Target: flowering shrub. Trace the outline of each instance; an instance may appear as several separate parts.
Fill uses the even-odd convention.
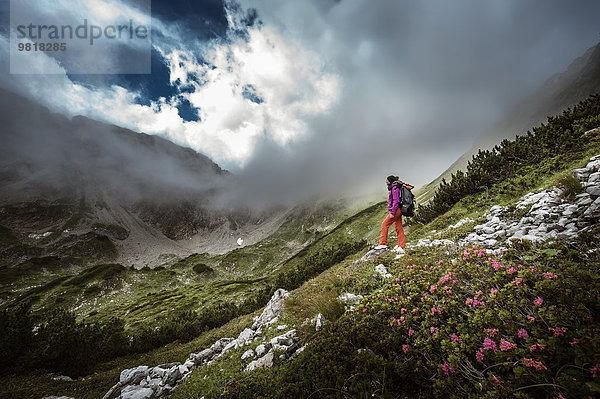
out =
[[[309,343],[297,360],[283,365],[280,370],[261,382],[248,376],[228,387],[227,395],[231,397],[304,397],[318,391],[317,396],[351,397],[380,396],[399,397],[432,396],[455,397],[592,397],[598,393],[600,369],[600,330],[597,322],[599,293],[598,252],[582,256],[583,246],[555,244],[551,247],[532,249],[515,246],[502,257],[484,256],[480,248],[466,248],[457,253],[438,254],[425,251],[386,265],[395,278],[377,283],[373,275],[374,265],[366,265],[348,275],[345,289],[358,288],[365,297],[355,312],[348,312],[335,323],[331,323]]]

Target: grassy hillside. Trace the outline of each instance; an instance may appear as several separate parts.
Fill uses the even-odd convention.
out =
[[[598,326],[600,285],[600,225],[573,241],[534,246],[526,242],[513,245],[505,255],[491,255],[478,248],[412,248],[404,258],[395,261],[390,254],[356,265],[357,254],[338,264],[293,291],[285,319],[279,323],[300,327],[306,348],[295,361],[278,364],[274,368],[242,373],[245,364],[239,359],[245,348],[231,353],[219,364],[201,369],[177,391],[175,398],[226,397],[404,397],[584,397],[598,395],[600,387],[595,379],[600,371]],[[567,145],[532,165],[524,165],[481,191],[464,195],[444,212],[425,224],[413,223],[409,243],[425,237],[458,239],[465,236],[493,204],[510,205],[528,191],[543,189],[563,181],[569,170],[584,166],[590,156],[600,154],[599,137],[581,137],[584,130],[597,123],[600,115],[594,105],[595,115],[582,113],[576,145]],[[336,297],[345,291],[365,296],[356,312],[340,312]],[[307,317],[313,317],[318,313],[326,314],[330,322],[323,332],[301,326]],[[375,265],[382,263],[394,277],[390,279],[375,278]],[[475,221],[457,229],[447,229],[448,225],[468,217]],[[368,210],[357,218],[369,218]],[[537,141],[555,140],[558,135]]]
[[[128,331],[137,334],[137,341],[161,343],[161,339],[180,340],[146,353],[132,353],[149,348],[129,348],[128,356],[89,365],[85,373],[91,377],[72,382],[52,381],[43,371],[2,377],[0,397],[38,397],[43,393],[99,398],[116,381],[121,368],[184,360],[190,352],[202,350],[220,337],[238,335],[277,287],[293,290],[282,324],[295,325],[307,347],[297,360],[242,375],[241,352],[249,348],[230,351],[221,361],[199,370],[176,393],[175,398],[226,397],[429,397],[442,395],[460,397],[538,397],[594,395],[598,387],[593,375],[599,372],[598,314],[600,237],[598,229],[584,235],[576,242],[544,246],[516,245],[504,256],[488,255],[474,248],[412,249],[399,261],[389,254],[364,263],[354,263],[379,236],[379,226],[387,211],[383,201],[337,223],[325,221],[320,233],[304,236],[303,216],[293,216],[278,234],[263,242],[213,259],[201,254],[179,261],[168,269],[134,271],[110,264],[96,267],[79,276],[60,279],[39,290],[22,294],[21,304],[52,303],[59,297],[71,298],[88,295],[96,301],[97,314],[85,304],[78,309],[84,317],[108,324],[111,312],[126,320]],[[581,120],[573,120],[570,126],[578,126],[577,145],[556,146],[555,152],[529,164],[520,165],[486,188],[458,197],[446,210],[425,223],[412,222],[406,231],[409,244],[426,237],[457,239],[466,235],[492,204],[509,205],[526,192],[554,185],[571,169],[585,165],[589,157],[600,153],[598,136],[581,137],[583,131],[600,120],[596,98],[587,104]],[[355,313],[345,313],[336,298],[346,291],[365,296]],[[307,247],[287,258],[277,251],[286,243],[304,241]],[[325,330],[317,332],[303,322],[321,312],[328,320]],[[394,276],[393,280],[374,277],[374,267],[382,262]],[[469,216],[473,221],[458,229],[446,229],[449,225]],[[556,138],[547,133],[544,140],[532,140],[534,146]],[[144,326],[158,324],[157,332],[148,331]],[[38,363],[39,368],[53,369],[50,364]],[[80,325],[81,334],[93,334]]]

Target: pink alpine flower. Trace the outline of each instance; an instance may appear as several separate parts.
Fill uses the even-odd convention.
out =
[[[445,262],[443,260],[439,260],[438,263],[438,265],[441,265]]]
[[[486,254],[486,249],[480,249],[476,251],[477,257],[480,258],[485,256]]]
[[[474,299],[478,299],[483,293],[482,291],[477,291],[475,294]]]
[[[502,386],[502,382],[500,380],[496,375],[492,374],[492,379],[495,385],[499,387]]]
[[[507,271],[508,274],[512,274],[516,272],[518,270],[513,266],[511,266]]]
[[[516,286],[516,285],[520,285],[522,283],[523,279],[521,278],[516,278],[513,282],[512,280],[512,284]]]
[[[536,271],[537,273],[537,268],[534,266],[530,266],[529,268],[531,273],[534,274]]]
[[[413,329],[409,329],[408,334],[410,338],[414,333],[415,331]]]
[[[540,370],[547,370],[547,368],[542,364],[544,363],[537,361],[532,360],[534,359],[527,358],[523,358],[524,362],[527,367],[532,367],[539,371]]]
[[[450,280],[453,273],[449,272],[441,278],[440,279],[438,283],[441,284],[442,284]]]
[[[527,317],[530,322],[534,322],[536,321],[535,317],[528,315]]]
[[[435,327],[431,327],[430,330],[431,334],[435,336],[439,331],[439,328]]]
[[[534,305],[537,306],[541,306],[543,303],[544,302],[542,298],[541,297],[537,297],[534,301]]]
[[[456,342],[461,343],[463,342],[461,338],[459,338],[454,332],[451,336],[451,338],[452,342]]]
[[[595,378],[597,377],[599,372],[600,372],[600,364],[595,364],[594,367],[591,368],[590,371],[592,373],[592,377]]]
[[[528,336],[528,332],[524,329],[519,329],[518,332],[518,337],[521,338],[527,338]]]
[[[479,349],[476,353],[476,358],[478,362],[482,362],[484,360],[484,356],[483,349]]]
[[[494,259],[492,258],[487,259],[492,263],[492,267],[493,267],[495,271],[497,271],[502,268],[502,265]]]
[[[431,311],[431,315],[435,315],[437,312],[437,314],[441,314],[441,308],[432,307]]]
[[[569,329],[565,327],[554,327],[556,328],[549,327],[549,331],[551,331],[553,332],[555,337],[562,336],[564,336],[564,333]]]
[[[442,369],[446,375],[448,375],[455,372],[454,368],[448,367],[450,366],[446,363],[448,362],[444,362],[442,366]]]
[[[581,341],[580,339],[574,338],[572,342],[569,343],[571,344],[569,345],[574,346],[580,343]]]
[[[500,346],[500,350],[503,351],[507,351],[513,349],[517,347],[517,345],[503,339],[501,339]]]
[[[557,279],[558,277],[558,275],[556,275],[551,272],[547,272],[542,274],[545,279]]]
[[[444,286],[443,288],[446,293],[451,294],[452,292],[452,291],[451,287],[447,286]]]
[[[485,350],[492,350],[495,352],[497,351],[497,347],[496,342],[487,337],[484,339],[483,348]]]
[[[498,290],[493,288],[490,290],[490,295],[494,295],[498,293]]]
[[[535,345],[531,345],[529,349],[531,351],[529,352],[542,351],[545,349],[545,345],[543,344],[533,344]]]
[[[565,398],[560,392],[557,397],[556,395],[553,399],[565,399]]]
[[[469,298],[467,298],[465,302],[466,305],[471,305],[473,303],[473,299]]]
[[[484,330],[485,334],[489,336],[490,337],[494,337],[499,331],[499,330],[495,328],[493,329],[486,329]]]
[[[466,249],[464,249],[463,255],[463,259],[466,260],[468,260],[470,257],[471,256],[469,251]]]
[[[429,290],[431,293],[435,292],[438,286],[436,285],[431,285]]]
[[[410,345],[408,344],[403,344],[402,347],[402,349],[404,353],[408,353],[410,348]]]

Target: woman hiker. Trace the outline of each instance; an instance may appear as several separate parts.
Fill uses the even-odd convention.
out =
[[[398,240],[398,244],[393,250],[399,253],[404,253],[405,243],[405,237],[402,222],[402,214],[400,209],[400,191],[401,183],[398,176],[387,176],[386,182],[389,193],[388,200],[388,209],[389,213],[386,218],[382,223],[381,228],[381,235],[379,243],[374,249],[382,249],[387,248],[387,239],[389,227],[393,224],[397,233]]]

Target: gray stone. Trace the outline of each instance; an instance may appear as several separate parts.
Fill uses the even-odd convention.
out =
[[[379,264],[379,265],[375,267],[375,271],[380,274],[383,278],[392,278],[393,276],[389,273],[388,272],[386,268],[383,264]]]
[[[123,385],[127,384],[131,385],[135,385],[139,383],[143,379],[145,379],[149,372],[149,366],[139,366],[137,367],[123,370],[120,375],[120,381]]]
[[[168,370],[157,366],[150,369],[148,375],[151,378],[160,378],[162,379],[164,377]]]
[[[238,347],[238,343],[237,340],[233,340],[233,341],[226,345],[218,356],[220,357],[221,356],[233,349],[237,348]]]
[[[73,381],[73,379],[71,377],[63,375],[58,376],[54,377],[53,376],[52,380],[59,381]]]
[[[260,344],[262,345],[257,346],[255,350],[256,352],[256,356],[261,357],[266,353],[267,353],[267,348],[264,344]]]
[[[588,182],[592,183],[595,182],[600,182],[600,172],[594,172],[596,173],[592,173],[588,178]]]
[[[484,242],[484,245],[487,247],[493,247],[497,245],[498,243],[498,241],[494,239],[489,239]]]
[[[257,360],[253,361],[249,364],[247,366],[244,371],[246,372],[251,371],[257,368],[269,368],[273,366],[274,353],[273,352],[269,352],[264,356]]]
[[[214,352],[212,348],[207,348],[196,354],[191,354],[189,358],[189,359],[194,361],[197,364],[201,363],[204,359],[208,358],[214,354]]]
[[[249,358],[251,358],[255,356],[254,350],[250,349],[249,349],[241,356],[241,360],[245,360]]]
[[[562,212],[563,216],[569,217],[575,214],[578,210],[578,206],[576,205],[570,205]]]
[[[590,204],[594,201],[588,193],[583,193],[586,195],[576,200],[576,204],[580,206],[586,206]]]
[[[321,329],[324,324],[325,320],[325,317],[320,313],[316,316],[315,321],[315,330],[318,331]]]
[[[252,330],[256,330],[264,325],[270,321],[274,318],[279,316],[283,309],[285,300],[289,297],[289,292],[283,289],[278,289],[274,294],[261,314],[261,315],[256,318],[252,326]]]
[[[184,362],[183,366],[187,367],[186,368],[191,370],[195,365],[196,365],[194,361],[188,360],[185,362]]]
[[[586,180],[589,176],[591,174],[591,170],[588,167],[584,168],[576,169],[572,170],[573,174],[579,179],[582,180]]]
[[[273,346],[277,344],[279,345],[290,346],[294,343],[296,337],[297,337],[295,328],[291,330],[286,333],[276,337],[270,340],[271,345],[273,345]]]
[[[583,217],[588,218],[595,218],[600,217],[600,197],[599,197],[590,205],[589,206],[583,214]]]
[[[219,353],[220,352],[228,345],[233,341],[233,338],[221,338],[212,345],[210,349],[215,353]]]
[[[255,334],[255,331],[251,329],[247,328],[246,327],[239,335],[237,339],[240,344],[242,344],[252,340]]]
[[[600,185],[591,185],[586,188],[586,191],[589,195],[590,193],[591,198],[595,198],[600,197]]]
[[[525,231],[521,230],[518,230],[509,238],[514,239],[524,239],[522,238],[526,235]]]
[[[144,387],[132,386],[128,386],[121,391],[120,399],[149,399],[154,397],[154,390],[150,388]]]
[[[183,374],[180,369],[179,366],[173,366],[172,368],[168,370],[163,379],[163,382],[168,385],[175,385],[177,381],[178,381],[182,378]]]
[[[600,171],[600,160],[596,159],[596,160],[591,161],[586,165],[586,169],[587,169],[592,173],[599,171]]]
[[[495,231],[495,229],[491,227],[487,226],[483,228],[483,232],[490,235],[494,233]]]

